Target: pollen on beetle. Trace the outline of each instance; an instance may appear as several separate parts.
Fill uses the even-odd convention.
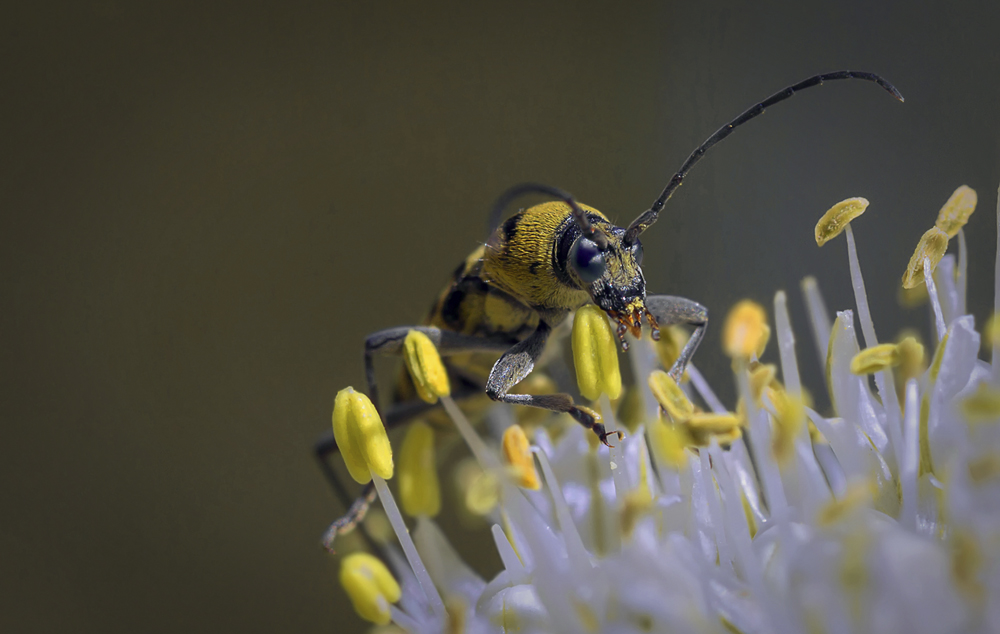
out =
[[[424,421],[417,421],[409,426],[400,451],[397,482],[403,510],[412,517],[421,516],[434,517],[439,513],[441,505],[441,496],[436,464],[433,429]]]
[[[903,288],[911,289],[925,281],[924,274],[924,262],[925,258],[930,260],[932,272],[936,267],[948,248],[949,235],[936,225],[923,234],[912,256],[902,279]]]
[[[504,461],[511,469],[516,483],[521,487],[532,490],[538,490],[541,486],[528,439],[520,425],[515,424],[504,431],[501,444]]]
[[[391,619],[390,605],[400,600],[402,594],[400,586],[384,564],[377,558],[367,553],[357,552],[346,556],[341,563],[340,574],[340,582],[346,591],[357,614],[366,620],[378,625],[387,625]]]
[[[405,338],[403,355],[405,363],[420,398],[428,403],[436,403],[439,397],[450,395],[450,387],[447,374],[436,347],[427,335],[417,330],[410,330]]]
[[[669,374],[661,370],[656,370],[649,375],[648,384],[654,396],[661,407],[675,424],[681,423],[689,419],[694,413],[694,406],[683,391]]]
[[[367,395],[356,391],[350,386],[337,393],[332,419],[334,437],[350,474],[354,480],[361,484],[368,484],[373,473],[384,479],[390,479],[393,474],[392,450],[381,419]]]
[[[955,237],[960,229],[966,224],[969,218],[975,210],[978,198],[976,192],[965,184],[956,189],[939,212],[935,225],[951,237]]]
[[[723,347],[726,354],[733,358],[746,359],[762,350],[770,335],[770,329],[767,324],[765,311],[760,305],[750,300],[744,300],[735,305],[727,316],[723,330]]]
[[[865,375],[900,365],[902,359],[899,350],[899,346],[895,344],[881,344],[861,351],[852,358],[850,365],[850,371],[856,375]]]
[[[595,305],[589,304],[577,310],[573,323],[572,336],[573,358],[580,392],[586,399],[597,400],[603,392],[611,399],[617,399],[621,391],[621,378],[618,361],[615,335],[604,312]]]
[[[815,228],[815,238],[817,245],[821,247],[827,242],[839,235],[850,222],[865,212],[869,204],[867,199],[859,197],[845,199],[831,207],[821,218]]]

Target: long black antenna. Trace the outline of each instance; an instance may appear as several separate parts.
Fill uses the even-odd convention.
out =
[[[763,113],[767,108],[787,99],[797,92],[819,85],[826,81],[849,79],[858,79],[875,82],[902,103],[905,99],[894,86],[879,75],[869,72],[844,70],[814,76],[785,88],[750,108],[715,132],[690,155],[679,170],[671,179],[661,194],[648,210],[644,212],[630,224],[623,239],[625,244],[633,244],[638,236],[656,221],[659,213],[673,193],[682,183],[689,171],[703,156],[709,149],[732,133],[734,129]]]
[[[544,194],[560,199],[571,207],[572,213],[582,232],[583,236],[595,242],[602,251],[606,249],[608,244],[607,237],[602,231],[595,231],[586,214],[570,194],[558,188],[538,183],[523,183],[514,186],[503,192],[494,204],[490,217],[490,230],[491,234],[499,225],[503,210],[515,199],[525,194],[534,193]]]

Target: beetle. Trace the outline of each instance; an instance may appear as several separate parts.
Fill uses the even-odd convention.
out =
[[[615,322],[622,348],[627,350],[626,333],[640,337],[644,320],[657,340],[660,328],[676,324],[692,326],[693,332],[668,373],[677,381],[703,338],[709,313],[700,303],[680,297],[646,294],[640,235],[656,222],[662,209],[691,169],[708,150],[738,127],[800,91],[832,80],[859,79],[876,83],[901,102],[904,98],[894,86],[875,73],[848,70],[817,75],[791,85],[756,104],[719,129],[691,153],[652,205],[626,228],[614,226],[600,211],[577,202],[569,193],[547,185],[529,183],[514,186],[499,197],[492,210],[490,238],[459,265],[422,325],[385,329],[367,336],[363,355],[369,396],[388,428],[410,420],[432,407],[416,399],[407,375],[401,372],[391,409],[382,416],[373,362],[375,355],[398,355],[410,329],[427,333],[445,360],[457,399],[485,393],[492,400],[566,413],[595,433],[601,442],[609,446],[608,433],[596,412],[563,393],[540,395],[512,393],[512,389],[532,372],[553,330],[573,311],[588,303],[594,303]],[[375,497],[370,483],[361,497],[351,503],[347,513],[332,524],[323,541],[328,547],[336,535],[353,530]],[[322,469],[345,504],[351,501],[326,458],[337,449],[331,434],[326,436],[314,447]],[[557,199],[521,210],[500,224],[503,209],[524,194],[540,194]]]

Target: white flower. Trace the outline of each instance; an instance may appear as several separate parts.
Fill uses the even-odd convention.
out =
[[[898,355],[882,350],[872,393],[867,376],[851,374],[851,362],[861,349],[877,346],[851,229],[845,228],[858,311],[839,311],[831,324],[814,280],[802,285],[816,343],[827,355],[832,418],[804,408],[784,292],[775,296],[775,328],[783,383],[754,396],[747,363],[734,364],[746,429],[726,450],[713,435],[696,451],[687,449],[679,467],[656,459],[641,428],[621,442],[613,460],[607,448],[594,449],[580,426],[570,427],[554,441],[543,429],[534,435],[534,451],[543,476],[541,491],[521,490],[506,474],[495,447],[483,442],[447,396],[444,403],[484,469],[498,474],[500,493],[491,534],[504,567],[492,580],[481,579],[463,564],[431,519],[421,518],[414,533],[421,581],[399,551],[387,549],[403,593],[391,614],[396,625],[414,632],[594,632],[893,633],[1000,632],[1000,364],[979,360],[980,336],[965,309],[965,252],[960,232],[958,260],[948,254],[926,282],[936,317],[937,340],[927,369],[914,368],[909,347]],[[696,369],[689,367],[688,397],[710,411],[726,411]],[[649,376],[657,357],[650,346],[632,345],[633,375]],[[653,396],[645,393],[648,425],[660,425]],[[790,425],[785,419],[803,411],[811,425]],[[922,273],[931,273],[930,263],[917,259]],[[501,420],[510,413],[499,409],[490,416]],[[604,395],[602,412],[612,409]]]

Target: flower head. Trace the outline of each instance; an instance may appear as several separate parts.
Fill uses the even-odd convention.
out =
[[[845,231],[856,306],[827,314],[815,279],[802,284],[816,345],[826,356],[826,385],[833,411],[815,411],[800,380],[786,295],[779,291],[774,301],[775,363],[758,362],[771,330],[763,307],[747,302],[735,307],[724,328],[725,351],[732,356],[739,397],[727,408],[693,365],[688,367],[689,380],[679,384],[655,367],[657,352],[648,340],[630,347],[632,371],[642,391],[636,430],[611,450],[590,444],[587,431],[575,423],[553,438],[542,426],[529,438],[501,408],[488,414],[494,426],[509,427],[498,450],[482,439],[448,397],[441,398],[490,483],[490,504],[479,509],[492,523],[492,541],[503,566],[494,577],[482,579],[463,564],[431,519],[419,518],[406,560],[392,546],[387,551],[402,590],[390,620],[410,632],[439,632],[460,622],[464,632],[927,632],[1000,632],[1000,368],[979,359],[980,337],[964,307],[965,253],[959,253],[957,275],[927,275],[934,261],[955,271],[956,259],[944,254],[951,229],[959,233],[975,194],[960,188],[942,211],[934,239],[926,244],[911,279],[925,283],[940,335],[928,351],[912,337],[895,344],[879,344],[861,276],[860,261],[849,223],[868,203],[854,198],[831,209],[816,241]],[[620,382],[618,369],[577,351],[581,392],[600,401],[606,419],[614,417],[605,382]],[[598,321],[584,321],[582,310],[577,325],[601,334]],[[523,487],[528,470],[541,490]],[[396,526],[405,549],[410,532]],[[578,350],[599,349],[589,338]]]

